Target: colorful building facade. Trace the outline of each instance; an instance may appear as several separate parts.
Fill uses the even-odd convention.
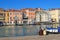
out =
[[[39,9],[41,10],[36,11],[36,18],[35,16],[36,20],[36,23],[47,23],[51,21],[52,20],[48,20],[51,19],[50,14],[48,13],[49,12],[43,9]]]
[[[54,26],[52,27],[56,27],[56,28],[60,25],[57,23],[60,23],[60,18],[59,17],[60,13],[60,9],[58,8],[52,8],[54,9],[49,9],[49,11],[51,15],[51,19],[52,23],[56,23],[52,25]]]
[[[22,12],[19,10],[9,10],[9,24],[15,24],[16,21],[19,25],[20,24],[22,23]]]
[[[58,11],[60,10],[56,9],[49,9],[49,13],[51,14],[51,21],[58,23],[59,23],[59,20],[58,15],[59,15]]]
[[[9,13],[6,11],[2,9],[0,11],[0,21],[6,23],[10,22],[9,21]]]
[[[34,9],[30,8],[28,9],[27,7],[26,9],[22,9],[22,13],[24,14],[23,17],[23,23],[29,24],[33,24],[35,19],[35,13]]]
[[[46,10],[39,8],[34,8],[36,9],[30,8],[23,8],[25,9],[17,10],[12,9],[8,10],[0,9],[0,21],[4,22],[8,24],[15,24],[16,21],[18,24],[34,24],[36,22],[43,22],[52,21],[52,20],[57,22],[58,23],[60,19],[60,9],[52,9]]]

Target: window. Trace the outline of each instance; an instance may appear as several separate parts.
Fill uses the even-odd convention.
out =
[[[10,17],[11,22],[12,21],[12,17]]]
[[[52,18],[51,20],[53,20]]]
[[[3,16],[3,13],[0,13],[0,16]]]
[[[9,14],[12,15],[12,13]]]
[[[9,20],[12,21],[12,19]]]

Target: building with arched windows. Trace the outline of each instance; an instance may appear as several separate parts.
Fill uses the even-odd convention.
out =
[[[60,23],[60,9],[51,9],[47,10],[39,8],[33,8],[35,9],[31,8],[26,8],[18,10],[10,9],[8,10],[0,9],[0,21],[4,22],[8,24],[15,24],[15,22],[18,24],[29,24],[40,23],[38,24],[45,22],[53,22]]]
[[[39,10],[41,11],[36,11],[36,18],[35,16],[37,25],[38,23],[41,24],[39,23],[44,23],[48,22],[46,23],[51,22],[51,16],[48,11],[44,10]]]
[[[15,24],[15,22],[18,24],[22,24],[22,12],[19,10],[8,10],[9,14],[9,24]]]

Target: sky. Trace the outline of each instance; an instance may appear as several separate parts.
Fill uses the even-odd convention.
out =
[[[60,0],[0,0],[0,8],[7,9],[16,9],[29,8],[41,8],[45,9],[54,8],[60,8]]]

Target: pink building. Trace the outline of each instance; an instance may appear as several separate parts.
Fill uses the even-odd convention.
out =
[[[15,22],[19,23],[20,25],[22,22],[22,12],[19,10],[9,10],[9,23],[11,24],[15,24]]]
[[[30,8],[25,8],[27,9],[22,9],[22,13],[24,14],[23,17],[23,23],[30,24],[34,23],[35,15],[35,13],[34,9]]]
[[[34,12],[42,10],[39,8],[34,9],[30,8],[24,8],[26,9],[16,10],[12,10],[14,9],[9,10],[9,23],[11,24],[15,24],[16,21],[18,24],[25,24],[23,23],[28,24],[34,24],[35,19],[35,15],[36,13]]]

